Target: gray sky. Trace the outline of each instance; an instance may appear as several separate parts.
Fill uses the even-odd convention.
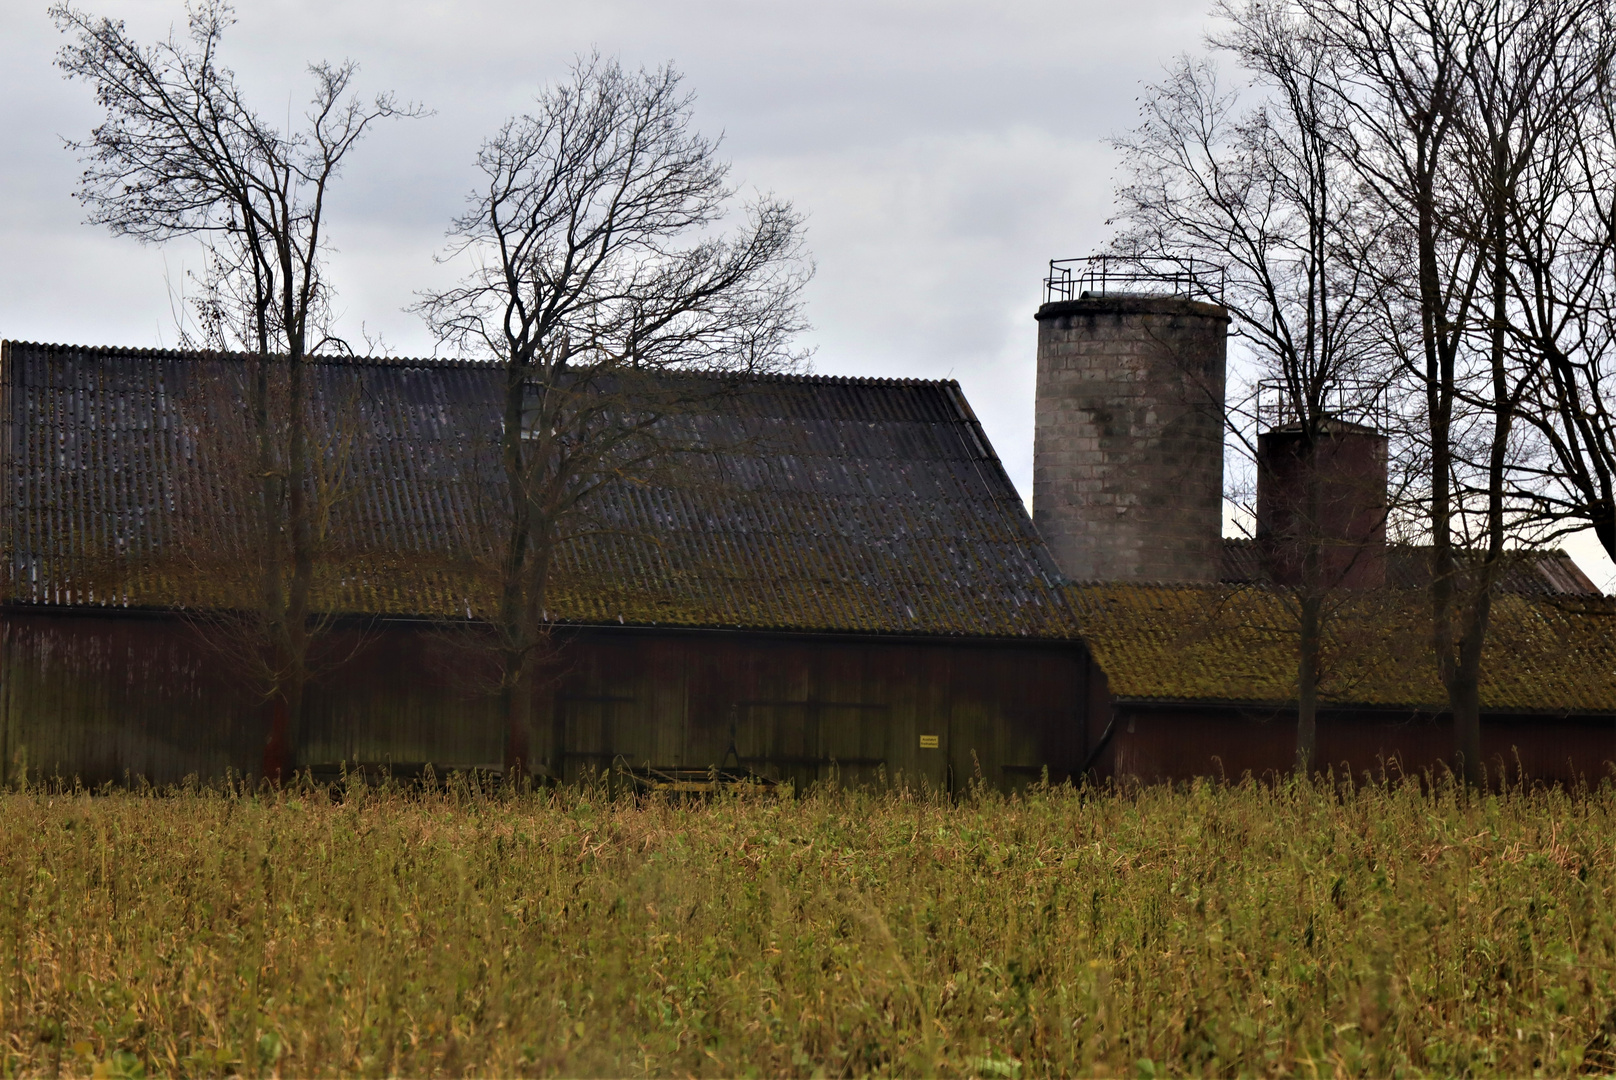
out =
[[[360,61],[362,88],[390,89],[437,111],[432,118],[387,126],[358,148],[332,212],[333,264],[347,334],[380,329],[395,353],[430,353],[431,341],[406,306],[415,290],[442,278],[432,258],[474,180],[472,160],[479,141],[584,52],[596,48],[634,65],[674,61],[696,93],[701,130],[720,134],[740,184],[786,196],[806,213],[818,272],[808,298],[815,371],[828,374],[958,378],[1023,493],[1030,496],[1034,323],[1041,273],[1048,258],[1085,253],[1103,240],[1115,157],[1104,140],[1132,124],[1135,95],[1172,54],[1198,45],[1208,0],[1138,0],[1132,3],[859,0],[646,2],[251,0],[226,39],[227,57],[266,114],[307,100],[306,61],[350,57]],[[11,43],[0,76],[0,120],[8,150],[1,160],[0,338],[154,347],[175,340],[169,289],[198,258],[188,243],[149,248],[86,225],[71,192],[78,166],[60,139],[85,135],[98,116],[87,88],[63,80],[52,63],[60,38],[45,15],[45,0],[0,4],[0,37]],[[149,40],[184,22],[179,0],[88,0],[87,10],[120,18]]]
[[[722,135],[737,182],[789,198],[807,215],[817,275],[808,295],[815,371],[825,374],[959,379],[1023,496],[1030,497],[1036,305],[1047,259],[1088,253],[1104,241],[1116,160],[1106,139],[1134,125],[1137,93],[1175,54],[1201,46],[1209,0],[1030,0],[994,5],[975,0],[660,0],[392,0],[249,0],[226,40],[226,56],[264,113],[301,108],[311,90],[303,65],[319,59],[360,61],[360,89],[387,90],[436,110],[430,118],[383,127],[356,151],[332,206],[333,269],[346,336],[379,331],[395,354],[430,354],[432,344],[416,317],[403,311],[415,291],[445,279],[433,258],[474,180],[472,161],[480,140],[592,48],[634,66],[673,61],[696,93],[700,129]],[[71,192],[78,167],[61,138],[85,136],[99,116],[87,88],[62,80],[52,61],[60,40],[40,0],[0,4],[0,38],[10,43],[0,74],[0,124],[8,152],[0,157],[0,338],[153,347],[175,341],[172,293],[198,261],[193,245],[146,247],[86,225]],[[91,0],[86,9],[122,19],[149,41],[185,19],[180,0]],[[1575,553],[1602,582],[1613,572],[1578,544]]]

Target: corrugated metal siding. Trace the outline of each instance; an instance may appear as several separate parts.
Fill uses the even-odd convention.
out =
[[[1294,711],[1195,707],[1169,710],[1141,703],[1122,706],[1120,727],[1105,755],[1100,773],[1149,781],[1183,780],[1198,776],[1240,778],[1284,775],[1294,769]],[[1324,711],[1317,720],[1317,766],[1354,781],[1445,774],[1453,757],[1454,737],[1449,718],[1424,712]],[[1616,762],[1616,725],[1606,718],[1524,716],[1504,714],[1484,717],[1481,736],[1485,766],[1492,777],[1595,783],[1613,774],[1611,762]]]
[[[1043,549],[1021,502],[951,382],[773,377],[755,380],[719,405],[666,421],[695,434],[706,452],[691,456],[693,482],[615,485],[594,511],[595,535],[562,551],[551,614],[558,621],[929,634],[1059,637],[1071,634],[1065,605],[1044,574]],[[214,529],[224,550],[248,527],[250,503],[208,464],[210,443],[229,421],[195,402],[244,375],[240,356],[9,344],[4,360],[6,598],[12,603],[85,606],[207,606],[228,603],[184,549]],[[499,431],[499,370],[465,363],[336,359],[310,363],[321,431],[354,430],[351,454],[358,479],[333,514],[334,555],[321,584],[322,605],[331,610],[390,614],[485,615],[492,590],[484,540],[474,525],[501,496],[491,434]]]

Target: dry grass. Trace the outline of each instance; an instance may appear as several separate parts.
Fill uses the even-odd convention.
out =
[[[355,791],[339,801],[319,793],[54,794],[40,790],[0,795],[0,1061],[5,1073],[763,1075],[895,1073],[1009,1076],[1088,1073],[1565,1074],[1602,1064],[1616,992],[1616,793],[1422,794],[1414,785],[1343,792],[1318,787],[1202,786],[1123,793],[1059,790],[951,804],[923,798],[825,793],[793,800],[631,804],[588,790],[518,796]]]

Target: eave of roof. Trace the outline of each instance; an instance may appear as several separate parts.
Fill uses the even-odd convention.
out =
[[[618,621],[589,622],[552,620],[547,625],[556,632],[621,632],[764,635],[795,639],[832,639],[840,641],[893,641],[955,644],[962,641],[1012,647],[1082,648],[1082,641],[1074,634],[1016,634],[1004,635],[903,630],[895,631],[877,630],[857,631],[835,628],[816,629],[792,625],[773,627]],[[170,607],[123,605],[78,605],[0,602],[0,616],[94,619],[108,618],[165,621],[197,619],[202,626],[223,612]],[[442,629],[488,627],[486,620],[448,617],[443,615],[340,611],[321,613],[331,626],[379,627],[384,626],[428,626]]]

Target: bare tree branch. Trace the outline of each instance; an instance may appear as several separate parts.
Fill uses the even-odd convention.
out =
[[[561,774],[561,748],[553,743],[543,761],[529,748],[528,717],[534,669],[548,641],[546,603],[552,571],[565,544],[599,529],[589,512],[603,489],[662,468],[699,450],[670,419],[707,403],[716,390],[747,376],[792,368],[804,358],[790,343],[803,324],[799,298],[812,270],[802,250],[802,220],[789,204],[765,195],[754,200],[730,232],[722,232],[735,196],[715,144],[693,130],[692,100],[673,68],[627,73],[616,63],[593,56],[578,61],[569,80],[542,93],[533,113],[509,120],[482,148],[476,162],[485,179],[451,229],[450,259],[468,262],[470,270],[454,288],[423,296],[417,307],[444,348],[500,362],[505,372],[498,451],[504,482],[502,503],[490,509],[482,549],[500,598],[495,625],[502,672],[500,690],[508,719],[507,759],[512,767]],[[668,374],[695,369],[720,379],[672,380]]]
[[[253,370],[244,410],[254,438],[256,462],[246,474],[256,490],[258,535],[250,547],[259,582],[257,600],[239,626],[260,653],[273,712],[264,764],[266,775],[284,774],[294,767],[311,635],[322,498],[319,434],[313,432],[306,364],[317,343],[329,340],[330,292],[324,273],[326,197],[348,154],[375,121],[423,114],[385,94],[365,102],[350,92],[355,63],[310,65],[315,86],[301,130],[280,131],[251,109],[219,55],[222,37],[235,18],[226,0],[200,0],[188,8],[188,32],[147,46],[130,39],[123,24],[58,3],[49,12],[69,40],[57,56],[62,72],[91,86],[106,116],[86,140],[68,143],[85,164],[77,193],[95,223],[150,244],[188,236],[201,238],[208,256],[193,306],[197,336],[182,328],[186,343],[249,353]]]

